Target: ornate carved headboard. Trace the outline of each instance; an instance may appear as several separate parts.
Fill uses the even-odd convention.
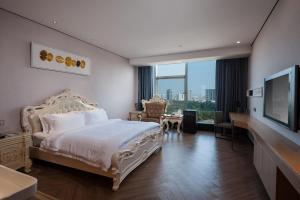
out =
[[[70,89],[66,89],[61,93],[57,95],[51,97],[46,100],[44,104],[37,106],[28,106],[23,109],[21,113],[21,124],[23,131],[31,133],[42,131],[39,115],[47,114],[60,113],[64,113],[74,111],[83,111],[92,110],[97,108],[97,104],[88,102],[88,100],[81,96],[72,94]]]

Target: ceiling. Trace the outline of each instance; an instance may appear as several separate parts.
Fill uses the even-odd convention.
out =
[[[203,50],[238,45],[235,41],[241,41],[241,45],[251,44],[277,0],[55,0],[51,1],[47,0],[0,0],[0,7],[83,40],[127,58],[134,58],[167,54]]]

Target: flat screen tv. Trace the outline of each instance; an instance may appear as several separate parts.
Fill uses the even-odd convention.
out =
[[[264,117],[268,118],[296,132],[298,128],[298,107],[297,103],[298,99],[298,80],[299,66],[296,65],[292,67],[272,75],[264,79],[264,111],[263,113]]]

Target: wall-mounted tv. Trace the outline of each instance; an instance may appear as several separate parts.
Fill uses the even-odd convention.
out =
[[[263,113],[264,117],[268,118],[296,132],[298,128],[298,107],[297,103],[298,99],[298,80],[299,66],[297,65],[292,67],[272,75],[264,79],[264,111]]]

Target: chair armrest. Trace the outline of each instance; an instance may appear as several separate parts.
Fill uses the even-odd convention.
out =
[[[146,112],[142,112],[138,114],[139,121],[143,120],[141,119],[147,118],[147,113]]]
[[[137,118],[138,118],[140,122],[142,118],[142,113],[138,113],[140,114],[137,114]]]

